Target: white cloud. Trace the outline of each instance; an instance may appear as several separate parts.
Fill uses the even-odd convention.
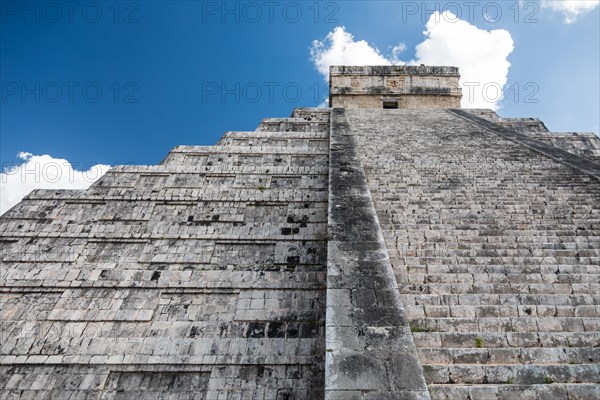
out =
[[[384,57],[377,48],[364,41],[354,41],[354,36],[342,27],[338,27],[328,34],[324,41],[314,41],[311,50],[311,57],[318,71],[328,80],[329,65],[378,65],[407,64],[446,65],[459,67],[463,89],[463,99],[461,105],[467,107],[497,109],[497,102],[501,99],[502,89],[506,83],[510,64],[507,59],[514,47],[512,38],[509,32],[503,29],[487,31],[460,19],[446,10],[443,14],[433,13],[426,25],[425,40],[416,46],[416,59],[405,62],[397,58],[406,47],[401,43],[393,48],[389,57]]]
[[[0,175],[0,215],[6,212],[34,189],[86,189],[103,175],[111,167],[103,164],[84,166],[85,170],[76,170],[72,164],[66,160],[54,158],[48,155],[35,155],[26,152],[22,152],[17,155],[23,162],[19,164],[6,167]]]
[[[392,63],[383,56],[377,48],[373,47],[367,42],[363,40],[355,41],[353,35],[345,30],[345,27],[341,26],[336,28],[326,36],[323,41],[314,40],[310,51],[312,59],[318,71],[322,74],[327,77],[329,73],[329,66],[334,65],[389,65]]]
[[[600,5],[600,0],[541,0],[541,7],[552,9],[560,12],[563,14],[565,23],[570,24],[575,22],[579,16],[591,11]]]
[[[400,60],[400,54],[404,52],[407,48],[405,44],[405,43],[402,42],[397,45],[392,47],[391,52],[391,60],[392,64],[397,65],[402,65],[406,64],[404,62]]]
[[[329,108],[329,99],[327,96],[317,107],[317,108],[324,109]]]
[[[426,40],[416,46],[416,59],[417,64],[436,65],[449,65],[458,67],[461,74],[461,84],[463,88],[463,99],[461,103],[462,107],[487,108],[497,109],[496,103],[501,99],[502,89],[506,83],[510,64],[507,59],[514,47],[513,41],[509,32],[503,29],[487,31],[480,29],[466,21],[461,20],[449,12],[445,12],[440,19],[433,14],[427,23],[425,32]]]

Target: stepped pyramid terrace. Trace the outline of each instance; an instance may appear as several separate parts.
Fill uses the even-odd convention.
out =
[[[267,118],[252,132],[226,132],[215,146],[177,146],[158,165],[116,166],[87,190],[35,190],[0,218],[0,399],[131,399],[276,400],[309,399],[346,400],[441,399],[600,399],[600,139],[592,133],[552,133],[536,118],[503,118],[491,110],[462,109],[458,68],[425,66],[331,66],[329,109],[297,108],[289,118]]]

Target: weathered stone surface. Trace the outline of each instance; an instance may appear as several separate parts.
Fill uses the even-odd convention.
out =
[[[432,399],[593,398],[600,388],[598,305],[600,301],[600,185],[596,177],[600,169],[595,163],[542,142],[526,133],[528,128],[511,130],[489,116],[486,123],[461,110],[346,110],[358,149],[398,283],[399,290]],[[512,129],[523,123],[513,121]]]
[[[0,399],[345,399],[594,399],[600,397],[600,149],[599,138],[583,134],[553,134],[538,119],[503,119],[490,110],[439,110],[443,102],[431,102],[437,80],[448,89],[435,94],[455,102],[458,70],[444,67],[345,67],[332,70],[332,95],[366,109],[296,109],[290,118],[267,118],[252,132],[227,132],[216,146],[178,146],[157,166],[116,166],[87,191],[37,190],[0,218]],[[414,99],[426,110],[382,110],[382,102],[388,94],[408,108]]]
[[[96,399],[172,398],[183,399],[285,399],[324,398],[324,342],[329,110],[297,110],[292,118],[264,121],[257,132],[227,132],[217,146],[178,146],[158,166],[116,166],[87,191],[35,191],[0,219],[0,330],[1,398]]]
[[[454,67],[436,67],[423,66],[330,66],[330,90],[329,105],[334,108],[359,109],[402,108],[406,109],[459,108],[462,95],[460,86],[458,68]]]
[[[403,317],[399,295],[395,290],[397,286],[359,156],[359,150],[344,109],[331,109],[329,214],[328,271],[327,285],[329,291],[334,290],[327,301],[327,330],[332,333],[326,339],[327,355],[325,389],[327,399],[339,398],[344,391],[350,390],[361,393],[368,398],[428,398],[423,375],[406,321]],[[385,294],[385,302],[378,302],[377,293]],[[364,273],[366,261],[368,273]]]

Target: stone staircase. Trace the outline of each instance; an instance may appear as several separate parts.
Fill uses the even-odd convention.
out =
[[[178,146],[157,166],[116,166],[86,191],[36,190],[0,218],[0,400],[7,399],[287,399],[600,399],[600,168],[595,162],[595,138],[558,139],[537,119],[503,119],[488,110],[342,110],[296,109],[290,118],[266,118],[254,132],[227,132],[215,146]]]
[[[600,186],[593,177],[553,160],[444,110],[413,111],[407,110],[348,110],[350,124],[363,151],[361,160],[364,167],[399,285],[399,289],[432,399],[591,399],[600,397]]]
[[[465,112],[485,119],[503,127],[522,134],[548,144],[554,147],[562,149],[597,163],[600,163],[600,138],[595,134],[591,132],[550,132],[542,121],[536,118],[502,118],[497,114],[491,110],[477,109],[466,109]]]

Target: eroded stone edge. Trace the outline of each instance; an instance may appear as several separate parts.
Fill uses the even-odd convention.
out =
[[[358,156],[356,141],[352,133],[345,109],[334,108],[331,112],[329,181],[328,247],[326,329],[326,344],[325,399],[332,400],[341,398],[430,399],[427,387],[407,321],[403,316],[403,309],[397,285],[364,172]]]

